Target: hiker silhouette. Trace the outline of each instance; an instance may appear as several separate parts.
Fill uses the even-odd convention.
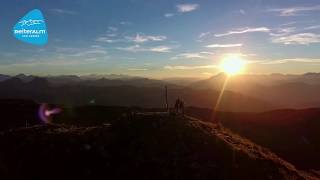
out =
[[[184,114],[184,102],[179,98],[177,98],[175,102],[175,112],[178,114]]]

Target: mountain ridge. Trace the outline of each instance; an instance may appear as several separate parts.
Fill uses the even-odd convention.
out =
[[[126,116],[119,120],[107,125],[95,127],[71,127],[58,125],[40,126],[18,129],[0,133],[1,153],[0,161],[2,165],[0,169],[2,175],[7,175],[11,177],[45,177],[52,179],[63,177],[83,177],[96,179],[103,174],[111,178],[174,179],[206,179],[210,178],[237,179],[318,179],[315,174],[297,170],[294,166],[278,157],[268,150],[257,145],[221,127],[189,117],[158,115],[149,115],[141,114],[134,117]],[[14,169],[16,161],[14,159],[15,153],[22,153],[19,169]],[[12,165],[7,165],[6,158],[13,159]],[[16,151],[12,151],[12,147],[19,147]],[[11,176],[12,171],[17,174]],[[60,163],[63,158],[64,164]]]

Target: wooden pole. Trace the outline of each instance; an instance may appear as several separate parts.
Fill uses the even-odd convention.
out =
[[[168,98],[167,85],[165,87],[165,97],[166,103],[166,107],[167,113],[169,111]]]

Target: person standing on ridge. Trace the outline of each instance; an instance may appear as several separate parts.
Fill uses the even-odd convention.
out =
[[[178,97],[175,102],[175,106],[174,104],[175,109],[175,113],[178,114],[179,112],[180,100]]]
[[[176,114],[180,114],[184,115],[184,103],[179,97],[175,102],[175,107],[174,105],[175,109],[175,112]]]

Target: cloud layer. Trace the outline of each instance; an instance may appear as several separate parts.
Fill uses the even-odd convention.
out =
[[[320,5],[315,5],[317,6],[300,7],[281,8],[270,9],[267,11],[274,12],[278,13],[279,16],[294,16],[301,15],[300,13],[304,12],[313,11],[320,11]]]
[[[187,70],[202,69],[213,69],[218,67],[215,65],[210,65],[194,66],[186,66],[178,65],[176,66],[165,66],[164,69],[171,70]]]
[[[220,34],[216,34],[213,36],[218,37],[222,37],[231,35],[236,34],[241,34],[255,32],[270,32],[270,29],[266,27],[249,28],[248,28],[249,27],[233,31],[230,31],[226,33]]]
[[[181,13],[185,13],[190,12],[196,10],[200,7],[198,4],[179,4],[175,7],[177,7],[177,11]]]
[[[320,43],[320,34],[308,33],[301,33],[299,34],[295,34],[286,36],[276,37],[272,38],[272,42],[277,43],[285,44],[286,45],[298,45],[296,44],[303,45],[308,45],[314,43]]]
[[[205,46],[208,48],[228,48],[237,47],[241,47],[244,45],[239,43],[238,43],[236,44],[212,44]]]

